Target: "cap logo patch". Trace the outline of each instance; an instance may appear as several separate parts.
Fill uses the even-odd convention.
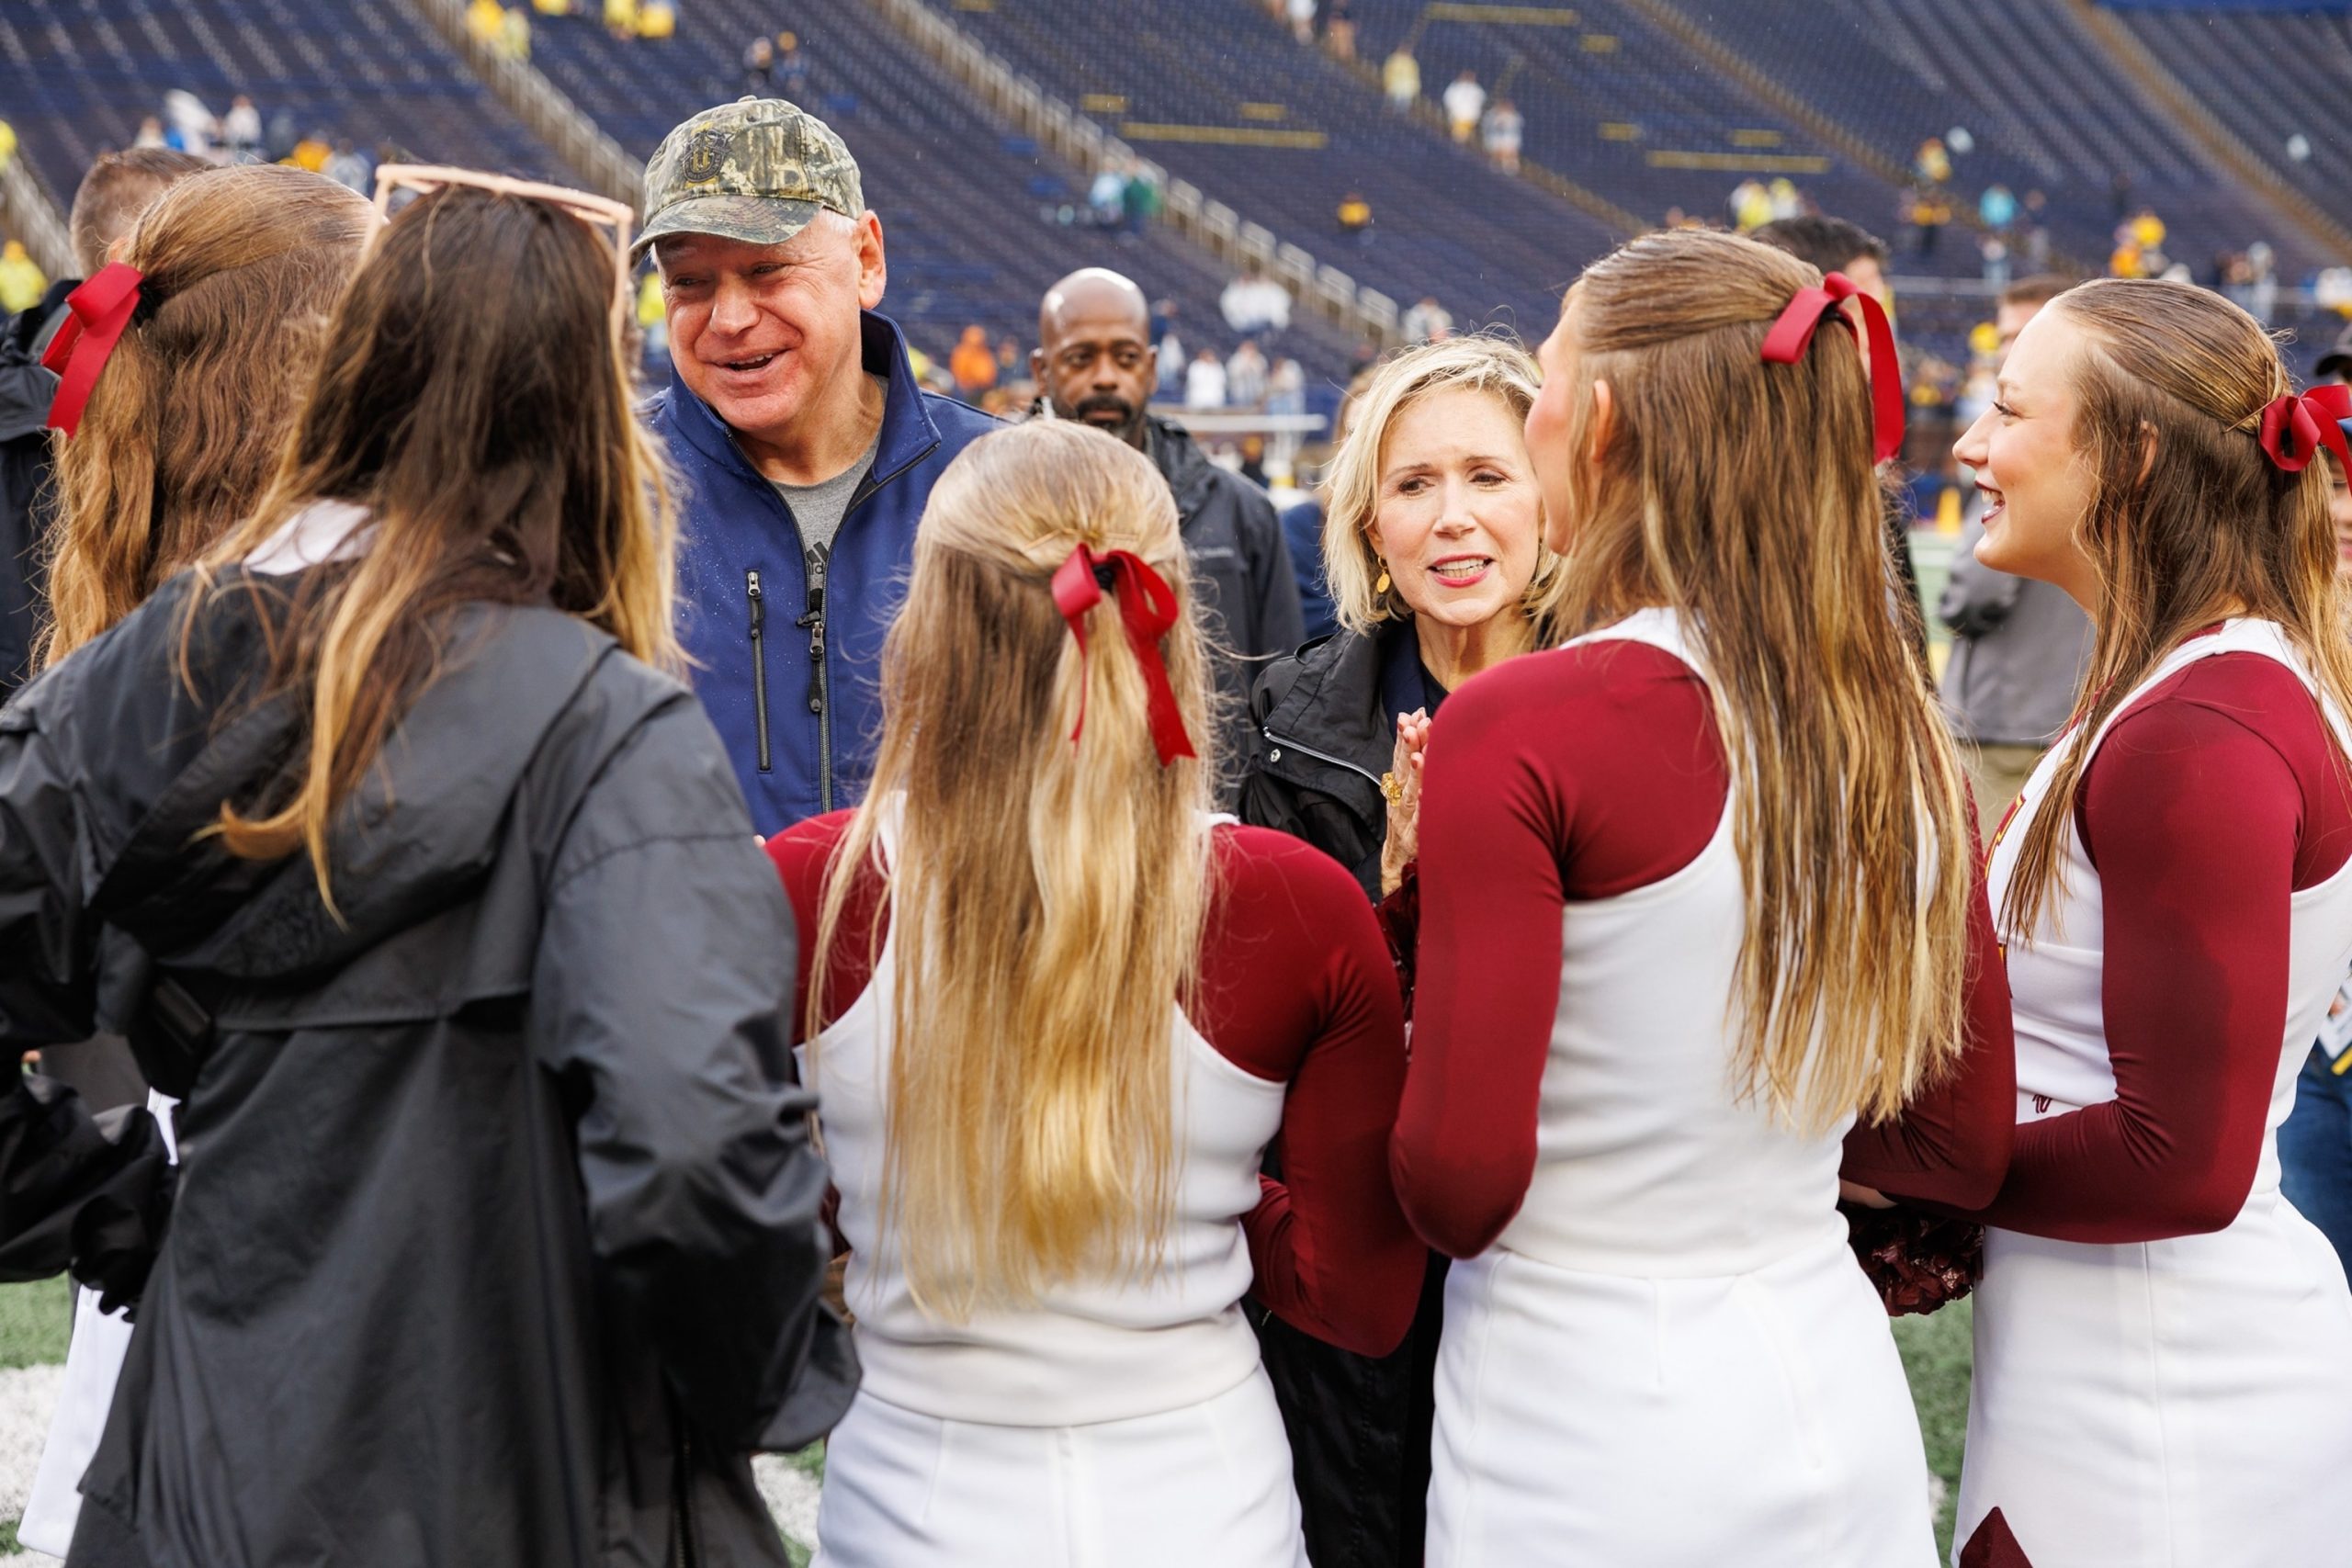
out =
[[[707,129],[696,132],[690,140],[682,165],[682,174],[688,182],[708,183],[716,180],[731,152],[730,138],[723,131]]]

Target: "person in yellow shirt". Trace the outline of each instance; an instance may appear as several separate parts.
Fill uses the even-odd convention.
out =
[[[5,120],[0,120],[0,167],[5,167],[13,157],[17,146],[17,137],[12,127]]]
[[[496,0],[472,0],[466,13],[466,23],[469,35],[480,43],[495,46],[500,42],[505,28],[504,7]]]
[[[334,151],[322,133],[314,130],[297,143],[289,155],[288,162],[311,173],[322,173]]]
[[[48,278],[19,241],[9,240],[0,249],[0,310],[11,315],[28,310],[40,302],[48,287]]]

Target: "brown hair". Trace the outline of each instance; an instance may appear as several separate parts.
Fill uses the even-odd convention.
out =
[[[213,165],[189,153],[155,146],[102,153],[85,175],[74,196],[69,221],[70,243],[75,265],[86,278],[107,264],[113,242],[129,235],[141,215],[163,192],[183,178],[209,171]]]
[[[2097,279],[2068,290],[2049,306],[2080,330],[2086,344],[2075,365],[2074,447],[2094,479],[2093,496],[2074,537],[2095,569],[2098,590],[2093,649],[2072,728],[2092,738],[2182,638],[2232,612],[2279,623],[2338,711],[2352,711],[2352,641],[2347,641],[2330,505],[2329,466],[2316,461],[2292,475],[2271,464],[2257,442],[2262,411],[2291,384],[2274,343],[2253,315],[2208,289],[2162,280]],[[2044,802],[2026,829],[2004,912],[2007,929],[2029,941],[2063,877],[2062,832],[2072,819],[2090,748],[2079,743],[2064,753]]]
[[[300,169],[266,165],[212,171],[180,181],[144,212],[124,258],[145,275],[140,306],[98,377],[77,433],[62,444],[58,465],[60,514],[49,578],[51,615],[40,661],[52,664],[129,614],[171,575],[190,564],[251,508],[271,473],[297,409],[327,315],[353,271],[374,221],[368,203],[345,187]]]
[[[326,843],[330,819],[372,764],[394,723],[435,675],[451,611],[465,603],[550,604],[607,630],[629,654],[669,668],[681,664],[671,624],[674,524],[654,453],[633,416],[614,310],[616,258],[608,240],[555,205],[456,186],[417,198],[385,228],[332,321],[307,403],[276,477],[248,519],[209,550],[199,569],[217,581],[311,503],[329,499],[367,508],[375,536],[354,565],[301,573],[288,599],[259,577],[241,580],[270,615],[274,657],[261,696],[298,692],[310,718],[298,790],[253,816],[224,803],[219,829],[232,853],[266,860],[306,847],[331,907]],[[208,595],[191,597],[191,627]]]
[[[984,436],[959,454],[939,479],[917,536],[911,589],[884,648],[885,721],[872,788],[835,857],[816,937],[812,973],[822,977],[836,942],[877,937],[841,930],[853,869],[871,866],[886,880],[894,964],[883,1213],[900,1235],[910,1288],[928,1312],[960,1319],[978,1303],[1019,1302],[1082,1271],[1141,1264],[1157,1252],[1173,1203],[1172,1010],[1193,993],[1208,893],[1207,813],[1215,728],[1204,649],[1173,499],[1150,461],[1115,438],[1069,421],[1035,421]],[[1127,645],[1113,594],[1087,614],[1087,656],[1056,609],[1049,581],[1079,543],[1137,553],[1168,581],[1186,610],[1161,642],[1170,685],[1199,757],[1160,764],[1150,735],[1142,668]],[[807,1028],[813,1082],[821,1082],[822,983],[811,987]],[[896,833],[887,864],[877,844],[885,830]]]
[[[1596,626],[1648,605],[1672,609],[1699,639],[1733,777],[1732,807],[1747,900],[1735,1011],[1739,1084],[1803,1127],[1820,1131],[1849,1112],[1892,1118],[1919,1083],[1960,1051],[1973,842],[1955,750],[1889,601],[1894,582],[1873,465],[1872,410],[1863,359],[1853,335],[1827,318],[1797,364],[1764,364],[1759,354],[1769,325],[1818,270],[1767,245],[1715,231],[1678,231],[1645,236],[1590,266],[1572,290],[1565,321],[1580,353],[1569,423],[1574,453],[1592,450],[1600,380],[1611,389],[1612,420],[1597,464],[1571,471],[1575,520],[1566,563],[1570,624]]]

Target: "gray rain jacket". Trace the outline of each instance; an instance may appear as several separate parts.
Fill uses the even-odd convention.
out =
[[[717,737],[686,688],[623,655],[607,637],[557,611],[469,605],[451,618],[442,675],[414,701],[330,840],[339,917],[324,908],[306,858],[241,862],[198,836],[222,803],[280,800],[299,738],[292,704],[245,702],[265,657],[254,597],[233,581],[196,625],[185,684],[177,668],[187,576],[0,709],[0,1044],[12,1051],[121,1026],[152,1081],[175,1096],[183,1163],[167,1214],[143,1110],[102,1134],[62,1091],[0,1093],[0,1280],[74,1270],[119,1296],[145,1289],[70,1562],[161,1568],[556,1568],[786,1562],[749,1472],[749,1451],[801,1446],[839,1417],[856,1381],[845,1329],[820,1306],[825,1168],[807,1142],[813,1098],[792,1088],[779,1019],[794,981],[791,920]]]

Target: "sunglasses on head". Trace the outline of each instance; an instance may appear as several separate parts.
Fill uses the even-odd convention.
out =
[[[628,251],[635,215],[630,206],[595,194],[560,186],[514,179],[455,166],[390,164],[377,168],[374,204],[379,215],[390,220],[393,197],[402,189],[421,194],[455,186],[546,203],[580,220],[600,233],[609,231],[615,257],[616,285],[613,317],[616,334],[623,329],[631,294],[631,265]]]

